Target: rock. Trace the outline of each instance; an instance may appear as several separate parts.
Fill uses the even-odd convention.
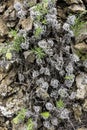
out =
[[[85,101],[83,105],[83,110],[87,112],[87,99],[85,99]]]
[[[76,130],[87,130],[87,128],[81,127],[83,128],[79,128]]]
[[[12,130],[26,130],[26,126],[27,127],[25,124],[21,123],[17,125],[13,123]]]
[[[12,67],[12,63],[9,61],[0,61],[0,72],[3,72],[1,73],[5,72],[5,73],[10,71]]]
[[[7,74],[1,82],[0,87],[0,96],[4,97],[13,93],[17,91],[17,90],[11,88],[10,86],[13,82],[15,78],[16,74],[16,70],[14,73],[14,71],[10,71],[12,72],[8,73],[8,76]],[[2,74],[3,74],[3,73],[2,72]]]
[[[1,73],[0,71],[0,82],[1,80],[2,82],[3,78],[4,80],[7,75],[6,73]]]
[[[87,72],[87,61],[86,59],[83,63],[84,70]]]
[[[2,105],[0,102],[0,111],[3,116],[8,117],[12,117],[16,112],[22,108],[24,108],[25,104],[26,97],[23,97],[23,94],[21,89],[20,92],[19,90],[17,94],[16,92],[16,94],[12,96],[7,98],[6,101],[7,102],[5,103],[4,105],[2,101]]]
[[[57,13],[58,11],[58,16],[62,18],[62,19],[66,19],[66,13],[65,15],[66,11],[63,11],[66,9],[62,10],[63,9],[58,6]]]
[[[74,47],[74,51],[78,56],[81,60],[85,61],[87,58],[87,52],[86,54],[87,50],[87,44],[84,43],[86,42],[81,42],[83,43],[76,44]]]
[[[87,44],[84,43],[86,42],[81,42],[83,43],[76,44],[74,47],[74,48],[82,51],[83,49],[84,53],[87,49]]]
[[[77,34],[76,38],[76,43],[80,43],[84,41],[86,41],[87,37],[87,23],[85,21],[82,26],[81,26],[79,30],[77,28],[78,33],[77,31],[78,36]]]
[[[14,10],[13,6],[10,6],[5,12],[3,15],[4,22],[5,20],[6,22],[9,21],[15,21],[17,19],[15,10]]]
[[[85,4],[87,4],[87,0],[83,0]]]
[[[26,51],[22,54],[24,54],[24,57],[27,63],[34,63],[35,57],[35,56],[32,51]]]
[[[0,130],[9,130],[5,127],[0,127]]]
[[[76,104],[74,104],[73,108],[75,119],[81,122],[82,109],[80,105]]]
[[[85,11],[85,6],[84,5],[73,4],[67,8],[72,12],[74,12],[74,13],[78,11],[78,12],[82,12]]]
[[[77,76],[76,79],[77,90],[76,97],[78,99],[84,99],[87,95],[87,83],[84,83],[84,80],[87,75],[83,74],[81,74]]]
[[[2,43],[5,39],[4,35],[5,37],[8,33],[8,29],[5,22],[4,23],[4,19],[3,21],[1,17],[0,18],[0,40]]]
[[[0,13],[3,13],[5,9],[6,5],[5,3],[2,5],[0,5]]]
[[[26,31],[30,31],[32,29],[33,21],[30,17],[29,18],[21,19],[20,20],[18,24],[18,26],[21,26],[23,30],[24,29]]]
[[[72,4],[83,4],[83,1],[81,0],[64,0],[66,3],[71,5]]]

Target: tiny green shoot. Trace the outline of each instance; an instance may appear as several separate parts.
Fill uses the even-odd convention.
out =
[[[27,124],[27,130],[33,130],[34,124],[31,117],[30,119],[29,117]]]
[[[48,119],[50,117],[50,113],[48,112],[42,112],[41,115],[43,118]]]
[[[60,109],[64,108],[65,104],[64,104],[63,100],[60,99],[59,101],[56,101],[56,106],[59,110]]]
[[[24,109],[22,109],[19,111],[17,116],[13,119],[13,123],[16,124],[21,123],[19,122],[24,121],[26,114],[26,109],[22,108]]]
[[[36,48],[32,49],[32,51],[36,56],[38,59],[41,59],[45,57],[45,54],[42,48],[38,47],[34,47]]]

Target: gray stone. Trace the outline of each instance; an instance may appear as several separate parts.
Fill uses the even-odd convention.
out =
[[[84,85],[84,78],[87,77],[87,75],[86,75],[83,73],[81,74],[76,77],[76,80],[77,89],[76,98],[79,99],[84,99],[87,95],[87,81]]]
[[[35,59],[35,54],[34,56],[33,52],[30,51],[26,51],[22,54],[24,54],[24,57],[27,63],[33,63]]]
[[[87,112],[87,99],[85,99],[83,106],[83,110]]]
[[[6,5],[5,3],[2,5],[0,5],[0,13],[3,13],[5,9]]]

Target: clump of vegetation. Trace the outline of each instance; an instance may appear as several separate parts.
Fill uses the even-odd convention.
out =
[[[37,11],[38,12],[35,19],[35,22],[39,23],[43,25],[46,25],[47,23],[46,17],[45,17],[48,12],[48,7],[47,9],[48,5],[48,1],[46,0],[42,1],[42,2],[37,4],[34,9],[34,11]],[[41,35],[42,31],[43,31],[41,27],[39,27],[35,29],[34,36],[37,38]]]
[[[14,51],[19,52],[21,50],[21,46],[20,46],[22,42],[26,41],[25,40],[23,36],[19,35],[18,34],[16,30],[11,30],[9,33],[12,38],[13,36],[13,41],[12,50],[16,50]]]
[[[32,50],[33,52],[39,60],[40,59],[41,59],[45,57],[45,54],[42,48],[38,47],[36,47]]]
[[[50,117],[50,113],[48,112],[43,112],[42,111],[41,116],[46,119]]]
[[[56,101],[56,106],[59,110],[60,109],[64,108],[65,104],[64,104],[63,100],[60,99],[59,101]]]
[[[48,12],[47,5],[48,7],[48,1],[46,0],[42,2],[37,4],[35,8],[35,11],[37,11],[41,13],[42,15],[46,15]]]
[[[24,121],[26,114],[26,109],[22,108],[24,109],[22,109],[19,111],[17,116],[13,119],[13,123],[16,124],[20,123],[20,122]]]
[[[27,130],[33,130],[34,124],[31,118],[29,118],[27,124]]]
[[[71,80],[75,77],[71,75],[63,77],[67,80]]]
[[[24,108],[20,110],[17,115],[13,120],[13,123],[17,125],[18,124],[22,122],[24,122],[24,121],[26,117],[26,108],[25,110]],[[26,126],[26,130],[33,130],[34,124],[32,120],[32,118],[29,118],[26,124],[27,128]]]
[[[34,35],[37,39],[41,34],[42,32],[43,31],[41,27],[39,27],[35,30]]]
[[[12,58],[12,51],[16,51],[18,53],[20,50],[21,52],[21,46],[20,46],[22,42],[26,42],[25,41],[24,37],[20,35],[20,37],[18,34],[16,30],[12,30],[9,32],[9,36],[13,38],[12,42],[13,44],[6,43],[5,46],[1,46],[0,51],[0,55],[5,55],[6,59],[11,60]]]
[[[83,15],[86,13],[87,13],[85,10],[83,13],[82,13],[78,16],[77,17],[75,21],[75,23],[71,28],[73,31],[76,37],[77,36],[81,33],[81,31],[80,33],[81,29],[85,26],[83,25],[87,23],[87,22],[82,19]]]

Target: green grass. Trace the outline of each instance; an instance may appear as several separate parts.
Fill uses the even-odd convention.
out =
[[[41,27],[39,27],[35,30],[34,35],[37,39],[41,34],[42,32],[43,31]]]
[[[7,60],[11,60],[12,58],[12,52],[15,51],[18,53],[20,53],[18,52],[22,50],[20,45],[21,45],[22,42],[25,42],[25,40],[23,36],[22,35],[18,35],[17,31],[16,30],[12,30],[9,32],[9,36],[14,39],[12,39],[12,44],[6,43],[4,47],[3,44],[0,48],[0,55],[5,55],[5,56]]]
[[[10,36],[14,38],[13,39],[12,43],[13,41],[12,50],[15,50],[17,52],[21,51],[21,46],[20,46],[22,42],[26,41],[25,40],[23,36],[19,35],[18,34],[16,30],[11,30],[9,33]]]
[[[20,123],[20,122],[24,121],[26,114],[26,108],[25,110],[24,108],[20,110],[17,115],[13,120],[13,123],[16,124]]]
[[[34,47],[36,48],[32,49],[32,51],[36,56],[38,59],[43,59],[45,56],[45,54],[43,50],[41,49],[43,48],[38,47]]]
[[[48,119],[50,117],[50,113],[48,112],[42,112],[41,115],[43,118]]]
[[[67,80],[71,80],[75,77],[71,75],[70,76],[66,76],[63,78]]]
[[[72,27],[71,25],[71,29],[73,30],[75,36],[77,37],[81,32],[81,30],[87,22],[83,20],[83,17],[85,13],[86,15],[87,11],[84,11],[84,12],[78,15],[75,21],[75,23]]]
[[[25,130],[33,130],[34,124],[32,120],[32,118],[29,118],[27,122],[27,129]]]
[[[60,109],[64,108],[65,105],[62,99],[58,100],[60,101],[56,101],[56,106],[59,110]]]

